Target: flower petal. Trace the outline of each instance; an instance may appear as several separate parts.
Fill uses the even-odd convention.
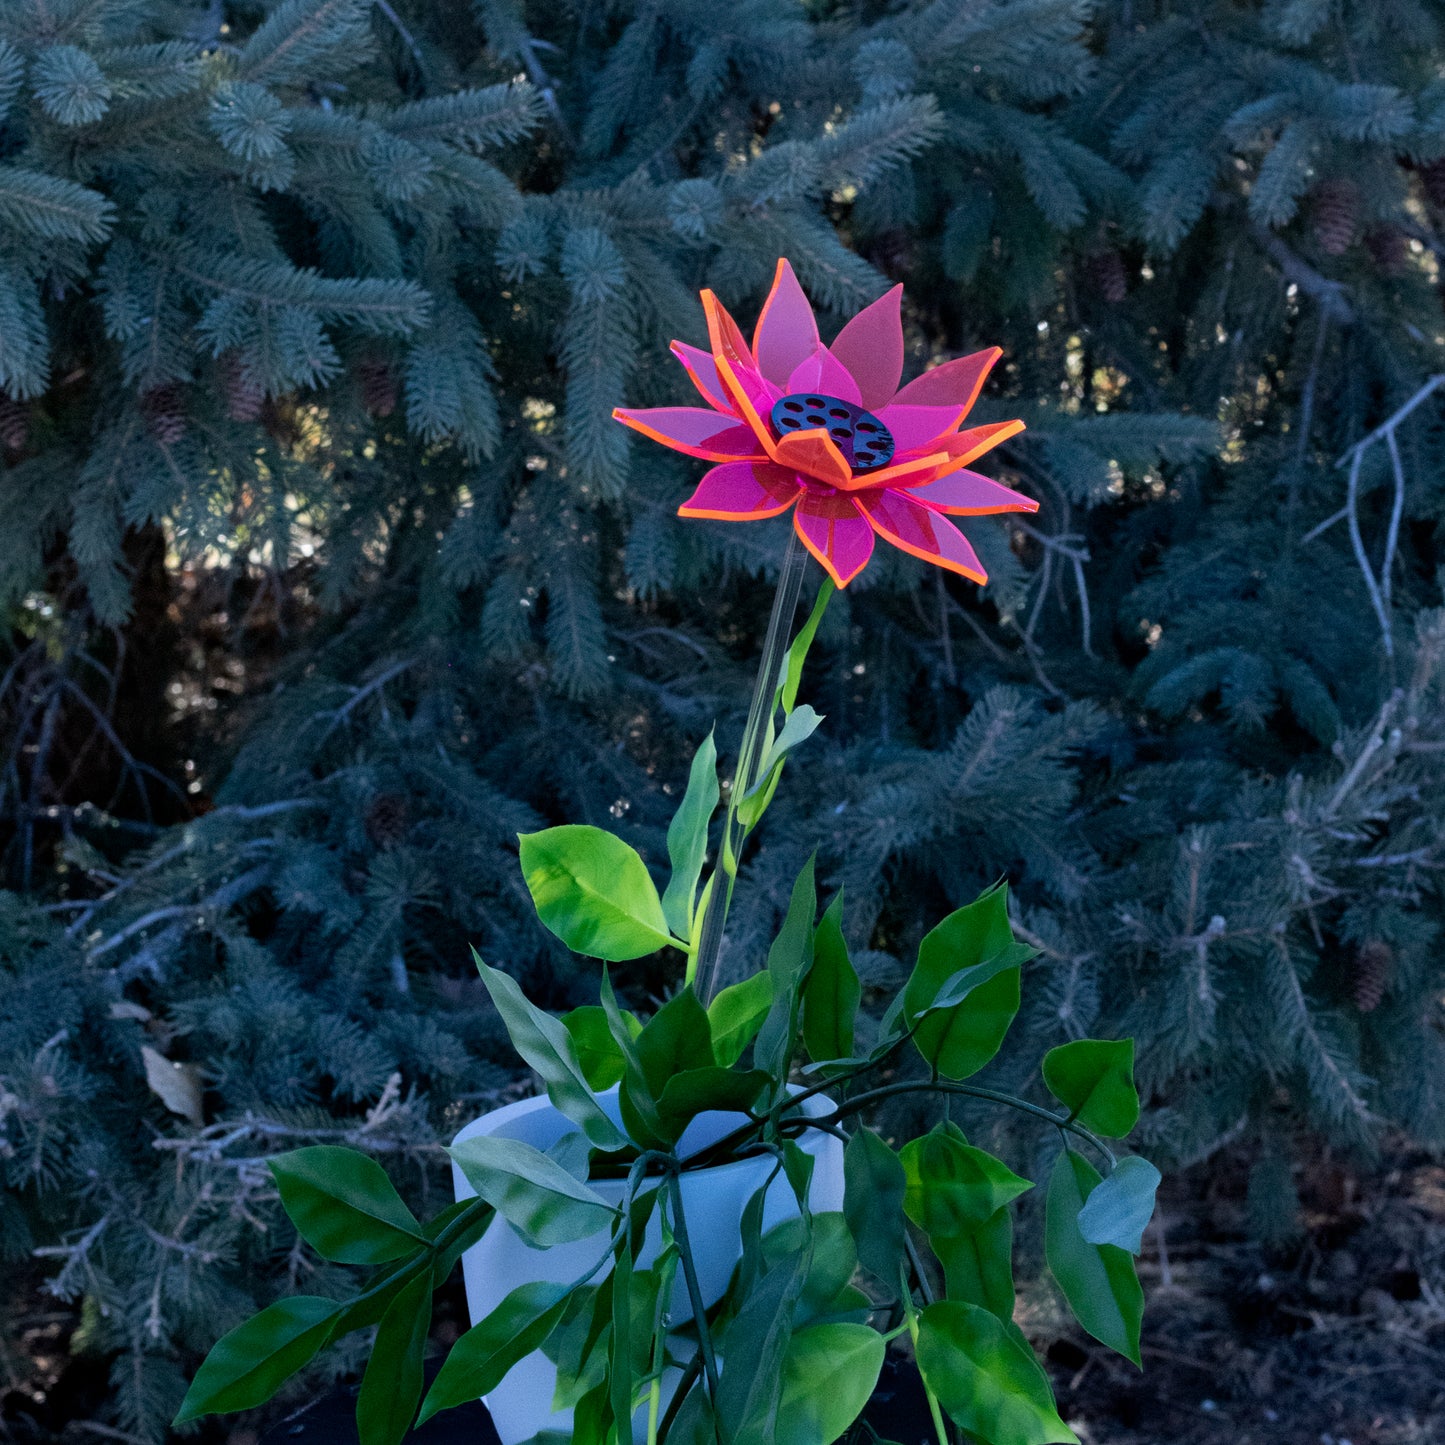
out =
[[[829,485],[847,488],[854,480],[851,467],[837,446],[822,428],[811,428],[806,430],[788,433],[777,442],[773,454],[780,464],[794,469]]]
[[[690,498],[678,510],[679,516],[732,521],[760,520],[778,515],[790,507],[804,489],[795,473],[764,461],[752,462],[731,462],[709,469]]]
[[[708,352],[679,341],[674,341],[669,345],[673,354],[685,368],[698,391],[709,404],[720,412],[736,414],[735,409],[725,390],[712,355]]]
[[[724,461],[740,457],[761,457],[763,452],[753,431],[732,418],[707,409],[677,407],[645,409],[614,409],[614,418],[669,448],[705,460]]]
[[[844,587],[866,566],[874,546],[873,530],[860,514],[853,498],[836,492],[808,489],[799,501],[794,513],[794,528],[807,549],[821,564],[837,586]]]
[[[909,488],[907,494],[912,499],[943,511],[958,515],[981,515],[1008,512],[1037,512],[1039,502],[972,471],[961,470],[925,484]]]
[[[820,343],[790,374],[785,387],[785,393],[815,392],[856,404],[862,404],[858,385],[849,371],[843,367],[826,347]]]
[[[853,497],[879,535],[904,551],[982,584],[987,581],[987,574],[972,547],[962,533],[942,515],[914,502],[910,493],[885,489],[880,491],[857,494]]]
[[[786,259],[779,259],[773,286],[763,306],[753,337],[753,347],[757,368],[765,378],[780,386],[785,384],[792,372],[819,344],[819,336],[812,308]]]
[[[841,330],[830,348],[832,355],[852,374],[861,394],[861,405],[875,412],[893,400],[901,374],[904,352],[901,313],[902,285],[897,285],[852,318]]]
[[[950,463],[947,451],[941,451],[918,455],[876,471],[855,474],[843,489],[852,491],[873,490],[885,487],[915,487],[933,479]]]
[[[899,404],[937,406],[951,405],[961,407],[965,413],[974,403],[990,370],[1002,353],[1000,348],[995,347],[948,362],[925,372],[900,390],[894,400]]]
[[[712,291],[705,288],[700,294],[708,328],[711,351],[716,360],[725,359],[736,368],[755,370],[756,366],[752,353],[740,329]]]
[[[937,449],[948,452],[951,459],[950,465],[955,468],[966,465],[989,450],[1025,430],[1025,423],[1019,419],[988,424],[938,438],[935,444]]]
[[[965,415],[965,409],[958,406],[936,406],[902,405],[893,402],[875,414],[893,436],[895,444],[895,458],[902,459],[908,452],[918,450],[936,451],[942,449],[939,442],[942,437],[954,431]]]

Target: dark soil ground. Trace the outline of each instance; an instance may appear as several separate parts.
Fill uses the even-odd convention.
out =
[[[1030,1316],[1023,1324],[1052,1362],[1061,1413],[1088,1445],[1445,1445],[1445,1168],[1426,1157],[1404,1157],[1368,1181],[1326,1164],[1300,1182],[1306,1232],[1290,1250],[1270,1255],[1247,1237],[1239,1179],[1223,1160],[1171,1183],[1162,1202],[1167,1264],[1152,1227],[1139,1268],[1147,1293],[1143,1374],[1073,1331],[1060,1330],[1052,1299],[1024,1299]]]
[[[1401,1152],[1376,1176],[1357,1176],[1326,1162],[1298,1181],[1305,1206],[1303,1235],[1287,1250],[1270,1253],[1249,1239],[1243,1205],[1243,1172],[1225,1158],[1169,1181],[1162,1202],[1165,1251],[1153,1226],[1139,1265],[1147,1295],[1143,1373],[1089,1341],[1065,1320],[1049,1290],[1041,1286],[1022,1290],[1020,1322],[1050,1362],[1061,1411],[1085,1445],[1445,1445],[1445,1166],[1426,1155]],[[32,1305],[16,1313],[11,1293],[4,1311],[19,1327],[0,1343],[0,1440],[7,1445],[143,1445],[103,1423],[107,1364],[71,1354],[67,1345],[76,1320],[37,1291],[42,1275],[19,1283]],[[296,1430],[295,1399],[288,1406],[220,1422],[196,1437],[201,1445],[253,1445],[285,1419],[274,1440]],[[459,1286],[439,1300],[437,1345],[447,1345],[466,1324]],[[923,1436],[901,1422],[916,1415],[906,1377],[896,1374],[897,1440],[906,1445]],[[316,1445],[342,1445],[347,1409],[334,1408],[338,1425],[312,1430]],[[467,1445],[484,1445],[473,1421]]]

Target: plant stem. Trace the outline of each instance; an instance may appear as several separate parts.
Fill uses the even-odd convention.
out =
[[[674,1392],[668,1407],[663,1415],[659,1429],[659,1441],[666,1441],[676,1417],[702,1370],[703,1358],[700,1349],[689,1362]]]
[[[900,1260],[900,1291],[907,1328],[914,1350],[916,1361],[919,1335],[917,1320],[917,1311],[913,1301],[908,1265]],[[934,1393],[925,1380],[924,1387],[939,1445],[951,1445],[938,1400]]]
[[[736,834],[738,804],[757,781],[756,773],[762,760],[762,742],[766,722],[771,716],[781,662],[786,653],[808,555],[799,544],[795,530],[790,528],[751,702],[723,824],[723,832],[706,911],[698,931],[699,941],[696,956],[690,961],[692,977],[697,995],[705,1006],[716,992],[718,968],[725,924],[735,879],[742,838]],[[718,871],[726,872],[726,886],[719,884]]]
[[[710,1396],[715,1402],[717,1397],[718,1375],[716,1360],[706,1319],[705,1304],[697,1276],[685,1219],[680,1175],[674,1172],[669,1178],[673,1198],[674,1230],[699,1339],[699,1348],[704,1364]]]
[[[1099,1151],[1112,1169],[1117,1162],[1116,1156],[1105,1142],[1070,1117],[1056,1114],[1040,1106],[1012,1095],[985,1087],[937,1080],[886,1085],[853,1097],[819,1122],[835,1125],[862,1108],[881,1099],[911,1092],[934,1091],[957,1094],[998,1102],[1044,1120],[1083,1139]]]

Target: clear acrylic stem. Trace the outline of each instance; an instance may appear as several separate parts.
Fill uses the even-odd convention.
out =
[[[757,781],[766,723],[772,711],[808,559],[794,529],[790,528],[755,684],[723,825],[724,831],[692,973],[696,993],[706,1006],[717,990],[720,954],[735,873],[724,868],[725,860],[732,859],[735,867],[741,841],[737,833],[736,806]]]

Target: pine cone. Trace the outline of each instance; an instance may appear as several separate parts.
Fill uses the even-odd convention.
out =
[[[1445,210],[1445,156],[1417,168],[1425,195],[1430,204],[1438,209]]]
[[[1128,277],[1122,258],[1116,250],[1111,248],[1098,251],[1086,257],[1083,264],[1085,278],[1090,287],[1109,305],[1116,306],[1125,300],[1128,290]]]
[[[1328,255],[1340,255],[1347,251],[1355,238],[1359,222],[1360,196],[1358,188],[1353,181],[1342,177],[1334,177],[1325,180],[1315,187],[1313,194],[1313,220],[1316,237],[1321,249]]]
[[[222,360],[222,386],[226,400],[227,414],[233,420],[239,422],[251,422],[258,419],[262,410],[264,399],[263,391],[248,377],[234,353],[228,353]]]
[[[397,845],[405,839],[409,820],[409,801],[406,795],[398,793],[381,793],[374,798],[365,816],[365,828],[369,839],[378,847],[384,849]]]
[[[1388,987],[1394,956],[1392,946],[1381,940],[1369,940],[1360,947],[1356,955],[1352,988],[1355,1005],[1360,1013],[1369,1013],[1378,1008]]]
[[[1365,245],[1380,272],[1388,277],[1399,277],[1405,273],[1408,257],[1408,239],[1404,232],[1392,225],[1386,224],[1372,228],[1365,234]]]
[[[0,392],[0,442],[7,451],[18,452],[24,448],[29,438],[30,418],[28,404],[14,400]]]
[[[152,436],[163,445],[174,445],[185,435],[186,419],[183,388],[178,384],[170,383],[146,392],[140,398],[140,408]]]
[[[397,390],[395,377],[389,364],[381,358],[368,357],[359,362],[356,369],[363,403],[368,413],[377,418],[389,417],[395,410],[397,402]]]

